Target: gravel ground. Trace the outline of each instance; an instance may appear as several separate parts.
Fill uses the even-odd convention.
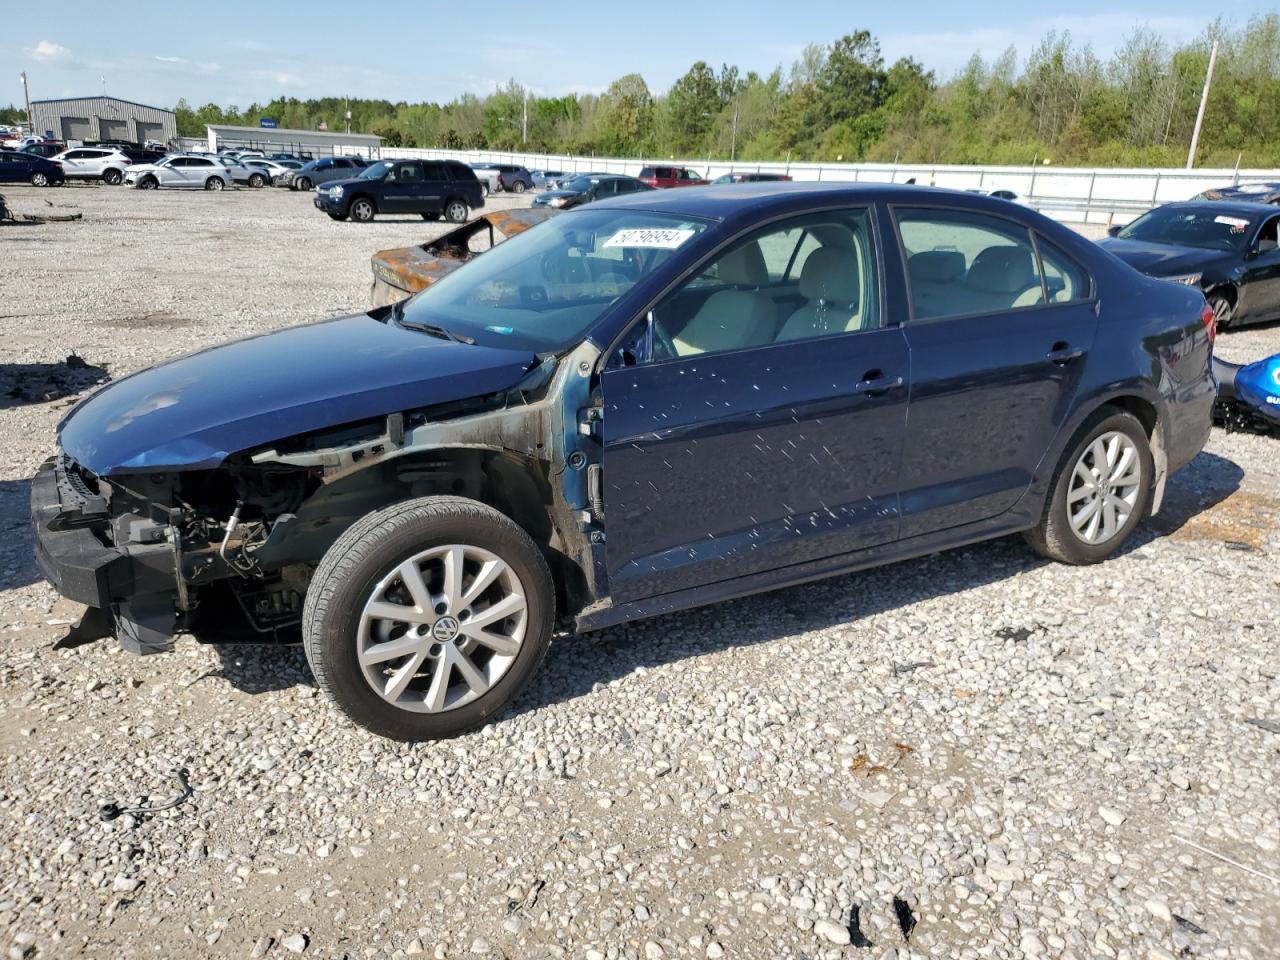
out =
[[[0,408],[0,619],[6,655],[0,673],[0,947],[13,957],[321,957],[662,958],[1274,957],[1280,940],[1280,663],[1275,644],[1280,576],[1280,440],[1215,432],[1206,452],[1172,479],[1166,508],[1118,559],[1091,569],[1047,564],[1013,538],[559,643],[512,715],[455,742],[405,746],[380,741],[347,723],[318,695],[300,650],[183,644],[170,656],[136,659],[106,641],[66,651],[52,646],[80,611],[38,580],[29,558],[28,477],[50,450],[65,400]],[[0,228],[0,364],[57,363],[73,350],[114,377],[206,344],[364,307],[372,250],[424,239],[444,227],[404,217],[364,226],[329,222],[304,197],[277,190],[187,195],[81,186],[51,191],[5,188],[18,212],[38,212],[47,201],[84,211],[82,223]],[[186,767],[195,795],[168,812],[100,821],[99,805],[173,795],[172,767]],[[1280,327],[1224,335],[1220,352],[1237,360],[1280,350]]]

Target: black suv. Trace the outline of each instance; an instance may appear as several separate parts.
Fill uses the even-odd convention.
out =
[[[318,187],[314,201],[315,205],[335,220],[371,221],[379,213],[419,213],[424,219],[433,220],[443,215],[451,223],[465,223],[471,209],[484,206],[483,187],[471,168],[457,161],[403,160],[378,162],[368,167],[357,177],[330,182]]]

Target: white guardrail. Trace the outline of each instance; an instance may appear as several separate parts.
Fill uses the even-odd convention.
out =
[[[1240,183],[1280,180],[1280,170],[1246,169],[1065,168],[1050,166],[992,166],[751,162],[601,158],[542,154],[383,147],[379,154],[385,158],[456,159],[466,163],[492,162],[520,164],[529,168],[578,172],[604,172],[637,175],[643,166],[655,164],[687,166],[712,179],[731,171],[785,173],[797,181],[903,183],[913,178],[917,184],[964,190],[1012,190],[1024,202],[1059,220],[1082,223],[1122,223],[1159,204],[1190,199],[1205,190]]]

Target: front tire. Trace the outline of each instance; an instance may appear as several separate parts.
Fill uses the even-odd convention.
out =
[[[1213,312],[1216,330],[1220,331],[1230,328],[1234,314],[1234,302],[1229,296],[1223,293],[1211,293],[1206,298],[1208,304]]]
[[[526,186],[523,181],[517,180],[511,188],[514,193],[518,195],[524,193],[526,189]]]
[[[299,178],[294,181],[294,188],[301,191],[310,191],[312,187],[310,179],[303,177],[304,178]]]
[[[266,184],[266,179],[263,175],[257,174],[252,174],[248,181],[249,185],[254,188],[263,188]]]
[[[304,649],[320,687],[351,720],[378,735],[406,742],[455,736],[481,725],[510,703],[525,688],[549,647],[554,617],[554,587],[544,557],[529,536],[508,517],[479,502],[457,497],[428,497],[402,502],[364,517],[344,533],[325,554],[308,589],[303,616]]]
[[[1095,412],[1078,430],[1056,470],[1040,524],[1023,535],[1035,550],[1048,558],[1075,566],[1101,562],[1115,554],[1146,515],[1150,505],[1154,468],[1149,437],[1137,417],[1111,406]]]
[[[204,186],[205,190],[210,191],[222,191],[225,187],[225,182],[220,178],[215,176],[207,179]]]
[[[103,172],[103,180],[106,184],[114,186],[121,184],[123,177],[121,171],[114,169],[109,169]]]
[[[137,188],[140,189],[147,190],[156,189],[158,186],[158,182],[156,178],[148,175],[142,178],[138,183]]]
[[[358,197],[350,204],[349,213],[351,220],[361,223],[366,223],[374,220],[376,213],[376,209],[373,203],[370,199],[363,197]]]

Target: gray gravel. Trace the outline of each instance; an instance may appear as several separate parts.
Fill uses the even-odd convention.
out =
[[[300,650],[180,645],[175,654],[139,660],[104,642],[66,651],[52,645],[80,610],[37,580],[28,556],[27,477],[49,452],[66,400],[0,408],[0,564],[0,947],[12,957],[428,957],[706,958],[1273,957],[1280,938],[1280,660],[1275,643],[1280,579],[1280,441],[1215,432],[1206,452],[1172,480],[1167,507],[1116,561],[1084,570],[1042,563],[1014,538],[559,643],[516,711],[500,722],[456,741],[407,747],[366,736],[319,698]],[[304,197],[274,190],[187,195],[75,187],[4,190],[17,210],[35,213],[47,199],[84,210],[84,222],[0,229],[0,363],[57,363],[73,350],[117,376],[219,340],[364,307],[372,250],[421,240],[444,228],[408,218],[362,225],[330,223]],[[172,796],[172,767],[186,767],[195,795],[172,811],[100,821],[100,804]],[[1224,335],[1220,350],[1234,360],[1280,350],[1280,328]]]

